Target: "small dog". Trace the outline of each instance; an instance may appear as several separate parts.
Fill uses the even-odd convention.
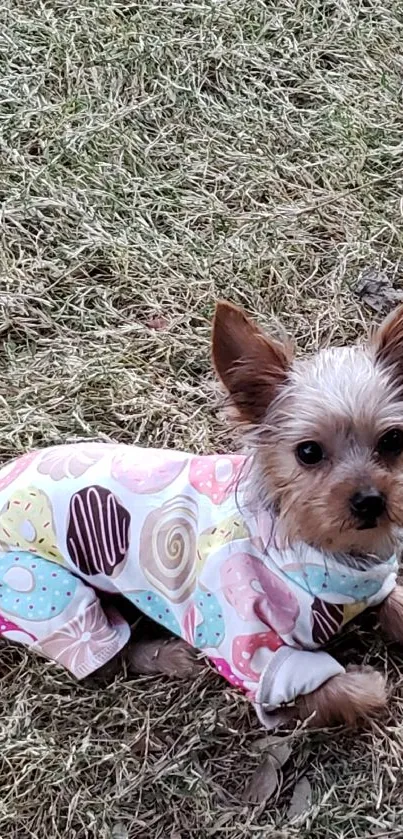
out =
[[[237,308],[226,302],[217,306],[213,338],[213,356],[216,370],[228,393],[230,403],[252,457],[250,489],[257,507],[264,509],[274,505],[285,536],[290,543],[304,542],[326,553],[342,555],[347,566],[373,568],[393,554],[400,543],[403,520],[403,306],[397,308],[372,335],[366,345],[322,350],[310,358],[294,359],[290,345],[269,338]],[[314,713],[314,724],[352,723],[381,709],[386,703],[385,679],[377,672],[362,668],[332,677],[316,690],[296,699],[296,712],[303,717]],[[391,640],[403,644],[403,587],[396,585],[379,608],[379,624]]]
[[[267,337],[239,308],[224,302],[218,304],[213,327],[213,361],[246,446],[246,454],[197,457],[179,452],[159,452],[114,444],[78,444],[29,453],[0,470],[0,634],[61,663],[79,678],[119,666],[123,656],[133,672],[187,675],[196,672],[192,648],[204,651],[222,675],[253,699],[260,719],[269,728],[295,717],[312,719],[314,724],[353,723],[380,710],[387,703],[384,676],[366,667],[345,671],[331,656],[319,649],[350,619],[370,606],[379,606],[379,622],[391,639],[403,643],[403,589],[396,585],[397,551],[403,519],[403,307],[396,310],[371,337],[366,346],[325,350],[310,358],[294,360],[290,346]],[[180,639],[143,641],[131,636],[128,621],[105,605],[99,593],[122,596]]]

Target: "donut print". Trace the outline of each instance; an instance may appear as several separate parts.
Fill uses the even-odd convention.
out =
[[[235,666],[247,681],[258,682],[273,652],[277,651],[284,644],[275,631],[268,631],[251,635],[238,636],[234,638],[232,646],[232,660]]]
[[[348,604],[332,604],[315,597],[311,607],[312,637],[313,642],[319,645],[323,645],[333,638],[345,624],[359,615],[367,608],[367,603],[358,601],[359,602]]]
[[[173,452],[166,452],[151,450],[144,450],[144,456],[139,459],[139,449],[135,453],[130,447],[124,448],[120,447],[112,461],[111,468],[111,476],[127,489],[138,494],[149,494],[159,492],[172,484],[183,470],[187,461]]]
[[[272,628],[278,633],[285,634],[292,632],[300,611],[297,598],[282,579],[268,569],[262,561],[246,553],[237,553],[227,559],[221,567],[221,582],[222,590],[226,599],[235,610],[238,616],[244,621],[253,620],[257,617],[264,623]]]
[[[197,572],[200,573],[210,554],[222,547],[224,545],[240,539],[250,538],[250,531],[240,517],[232,516],[222,521],[216,526],[207,529],[200,534],[197,543]]]
[[[58,566],[31,553],[12,551],[0,556],[0,611],[6,614],[26,620],[37,621],[46,621],[61,614],[71,602],[77,587],[77,579],[67,570]]]
[[[31,633],[24,630],[7,617],[4,615],[0,614],[0,636],[6,638],[7,640],[18,641],[30,645],[38,640],[36,636]]]
[[[350,621],[364,612],[369,605],[364,601],[358,601],[354,603],[344,604],[343,617],[343,625],[347,624]]]
[[[41,474],[47,475],[54,481],[59,481],[65,478],[74,478],[81,477],[87,470],[104,457],[109,448],[106,444],[94,444],[81,445],[77,444],[62,446],[58,446],[45,451],[41,456],[36,470]]]
[[[245,457],[239,456],[212,455],[212,456],[193,457],[190,462],[189,479],[190,484],[199,493],[208,497],[213,504],[218,505],[222,504],[231,493],[234,492],[245,461]]]
[[[167,601],[162,597],[154,592],[145,590],[145,591],[125,592],[125,596],[146,615],[153,619],[174,634],[179,636],[181,635],[179,623]]]
[[[80,490],[71,497],[68,519],[67,536],[67,546],[70,557],[75,566],[83,573],[89,576],[103,573],[110,577],[124,561],[129,547],[130,514],[112,492],[100,486],[93,485]]]
[[[311,609],[312,629],[312,638],[314,642],[319,645],[324,645],[337,633],[343,624],[344,616],[344,610],[343,605],[331,604],[326,603],[318,598],[314,598]]]
[[[77,677],[82,678],[98,669],[101,663],[105,663],[105,651],[108,651],[108,660],[112,659],[122,648],[122,628],[126,625],[121,621],[111,617],[104,612],[100,602],[96,600],[85,609],[63,624],[49,636],[41,640],[38,649],[44,656],[58,662]],[[128,630],[124,640],[128,640],[129,632]]]
[[[228,681],[232,685],[245,691],[245,686],[243,680],[239,678],[236,674],[234,674],[229,664],[225,659],[219,658],[209,657],[210,660],[216,668],[220,675]]]
[[[338,568],[333,569],[329,566],[310,563],[285,564],[282,569],[283,573],[311,595],[329,599],[333,596],[351,597],[352,601],[365,600],[377,594],[383,585],[381,580],[367,576],[363,572],[361,579],[358,572],[354,572],[347,568],[343,572]]]
[[[194,590],[196,574],[196,542],[197,506],[191,497],[178,496],[166,502],[147,516],[141,529],[139,551],[140,566],[151,586],[174,603],[182,603]]]
[[[54,527],[52,509],[50,501],[44,492],[34,487],[28,487],[16,491],[10,498],[6,506],[0,514],[0,542],[11,547],[36,553],[42,557],[56,562],[63,563],[63,558],[57,546],[57,539]]]
[[[186,610],[183,620],[183,637],[189,644],[198,648],[203,649],[207,647],[216,648],[221,644],[225,636],[225,624],[220,604],[216,596],[212,593],[198,588],[193,595],[192,601]]]
[[[7,487],[23,473],[37,456],[39,452],[28,452],[17,459],[12,461],[1,468],[0,477],[0,492]]]

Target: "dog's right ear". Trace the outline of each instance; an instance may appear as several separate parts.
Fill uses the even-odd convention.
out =
[[[375,350],[377,360],[385,365],[393,367],[398,378],[403,381],[403,305],[400,305],[389,314],[371,336],[371,342]]]
[[[212,350],[214,366],[228,393],[240,421],[255,424],[263,420],[270,404],[281,385],[286,381],[288,369],[292,360],[291,348],[275,340],[265,336],[258,326],[251,321],[241,309],[230,303],[222,301],[217,304],[213,325]]]

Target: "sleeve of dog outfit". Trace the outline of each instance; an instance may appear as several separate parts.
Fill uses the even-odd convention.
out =
[[[249,538],[238,540],[235,550],[229,545],[217,547],[218,529],[214,532],[215,550],[199,575],[202,586],[213,591],[219,603],[223,624],[218,655],[212,648],[205,651],[222,674],[233,684],[242,688],[255,705],[259,719],[269,729],[288,719],[283,706],[294,703],[297,697],[312,692],[334,676],[344,672],[344,668],[328,653],[320,649],[334,637],[346,623],[370,606],[380,604],[393,589],[396,579],[396,562],[394,558],[368,570],[355,569],[330,559],[309,548],[282,549],[272,544],[264,553],[259,552],[257,543]]]
[[[332,677],[345,672],[344,668],[330,655],[323,651],[314,651],[298,650],[285,646],[277,651],[275,658],[263,673],[259,685],[254,702],[257,714],[261,722],[266,728],[271,729],[287,721],[287,714],[282,706],[291,705],[301,695],[306,695],[317,689]]]
[[[317,564],[312,570],[306,561],[300,565],[304,570],[304,586],[297,587],[300,611],[294,630],[294,636],[304,649],[295,649],[294,645],[281,647],[263,671],[255,699],[257,713],[264,726],[271,728],[285,721],[286,717],[281,706],[293,702],[298,696],[310,693],[325,683],[329,678],[344,672],[344,668],[330,655],[318,648],[328,642],[350,620],[368,608],[376,606],[383,602],[396,585],[397,567],[396,557],[392,557],[387,561],[367,570],[349,569],[334,562],[331,567],[327,566],[326,577]]]

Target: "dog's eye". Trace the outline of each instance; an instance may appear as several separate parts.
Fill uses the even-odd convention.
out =
[[[377,446],[377,453],[384,456],[392,455],[396,456],[402,453],[403,449],[403,430],[395,428],[386,432],[379,440]]]
[[[297,459],[304,465],[311,466],[320,463],[324,458],[324,452],[320,444],[314,441],[304,441],[298,445],[296,451]]]

